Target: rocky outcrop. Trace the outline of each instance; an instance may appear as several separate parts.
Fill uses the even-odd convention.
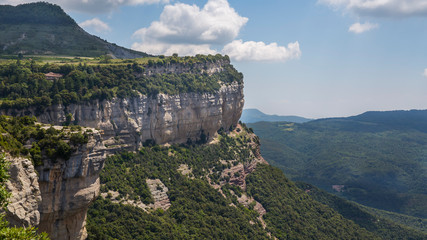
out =
[[[154,209],[159,209],[168,210],[171,205],[170,201],[167,194],[168,190],[168,189],[163,183],[160,179],[147,179],[146,182],[149,189],[154,200],[154,203],[152,207]]]
[[[43,114],[36,116],[40,122],[61,125],[66,121],[67,114],[71,113],[75,122],[82,126],[94,128],[102,130],[105,143],[109,148],[134,149],[149,139],[159,144],[168,143],[183,143],[189,140],[196,141],[205,138],[212,138],[220,128],[229,129],[231,125],[236,125],[241,115],[244,103],[243,84],[234,83],[229,85],[223,85],[220,90],[215,93],[184,93],[177,95],[158,94],[154,97],[141,96],[132,98],[122,99],[116,98],[110,101],[95,101],[84,104],[73,104],[68,106],[58,105],[50,106]],[[18,113],[18,115],[36,115],[36,109],[29,109]]]
[[[51,239],[85,239],[87,236],[85,226],[85,222],[88,208],[90,204],[99,194],[100,184],[99,177],[99,173],[103,166],[106,156],[106,152],[99,132],[94,129],[82,129],[88,133],[88,143],[78,146],[68,161],[61,159],[53,160],[45,158],[42,165],[35,168],[30,160],[22,158],[13,158],[8,156],[10,177],[6,185],[11,194],[10,203],[7,209],[7,219],[13,226],[34,226],[38,227],[39,231],[48,233]],[[56,130],[63,127],[55,126]]]
[[[129,199],[128,195],[124,198],[120,198],[120,193],[115,191],[110,190],[105,193],[101,193],[101,196],[105,199],[110,199],[114,203],[119,203],[136,207],[140,208],[149,213],[155,210],[159,209],[166,210],[170,208],[171,204],[170,200],[167,194],[169,190],[163,183],[160,179],[146,179],[146,182],[149,189],[154,202],[149,204],[144,204],[140,199],[134,200],[136,199]]]
[[[41,217],[39,226],[39,231],[47,232],[52,239],[85,239],[87,236],[85,226],[87,211],[90,204],[99,194],[100,185],[99,174],[103,166],[106,156],[105,148],[102,142],[101,137],[98,131],[92,130],[87,144],[81,145],[69,160],[60,160],[54,161],[47,159],[44,160],[43,165],[36,168],[39,174],[39,183],[42,200],[39,209]]]
[[[223,185],[227,183],[238,186],[243,190],[246,190],[246,177],[253,172],[254,172],[258,164],[268,164],[265,159],[261,156],[260,152],[260,148],[259,139],[254,133],[247,132],[239,123],[236,128],[233,132],[228,134],[233,137],[244,134],[247,142],[241,146],[242,150],[244,148],[250,149],[249,154],[251,155],[243,162],[238,162],[235,160],[223,160],[221,161],[223,165],[230,165],[231,167],[224,169],[221,173],[221,178],[227,180],[223,180],[220,184]]]
[[[6,210],[6,218],[11,225],[19,227],[37,226],[40,222],[40,217],[39,206],[42,200],[38,180],[37,174],[31,161],[27,159],[18,157],[11,157],[10,155],[6,155],[6,160],[10,163],[9,168],[9,175],[10,173],[9,181],[6,182],[6,187],[11,196],[9,199],[9,204]]]

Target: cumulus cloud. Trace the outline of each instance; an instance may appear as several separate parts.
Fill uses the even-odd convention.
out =
[[[67,10],[82,12],[95,13],[107,13],[112,11],[123,5],[140,5],[147,4],[168,3],[170,0],[106,0],[108,1],[102,0],[48,0],[48,2],[56,4]],[[0,0],[0,4],[16,5],[24,3],[35,2],[39,0]]]
[[[239,15],[229,4],[227,0],[209,0],[202,9],[195,5],[191,5],[180,3],[165,6],[159,21],[152,22],[149,27],[140,29],[134,33],[134,36],[145,42],[182,43],[201,44],[223,44],[231,41],[236,38],[242,27],[247,23],[248,19]]]
[[[423,77],[424,75],[427,79],[427,68],[425,69],[424,70]]]
[[[358,22],[359,23],[354,23],[354,24],[350,26],[348,31],[353,33],[358,34],[368,31],[378,28],[378,24],[375,24],[367,22],[362,24]]]
[[[345,11],[349,11],[361,16],[386,17],[398,17],[421,16],[427,16],[427,0],[318,0],[319,3],[326,4],[333,7],[337,9],[344,9]]]
[[[170,55],[174,53],[181,55],[212,54],[218,53],[212,49],[212,45],[224,46],[222,53],[228,55],[234,60],[241,61],[245,60],[254,61],[270,61],[285,60],[299,57],[301,53],[298,42],[289,44],[288,47],[282,47],[274,43],[268,45],[262,42],[244,42],[241,40],[235,40],[243,26],[248,22],[248,18],[240,16],[229,4],[227,0],[209,0],[202,9],[196,5],[191,5],[180,3],[165,6],[159,20],[151,23],[149,27],[137,30],[133,36],[139,40],[132,45],[133,49],[154,54],[161,54]]]
[[[94,19],[87,20],[79,24],[82,28],[89,29],[91,29],[98,33],[103,33],[112,31],[108,24],[104,22],[97,18],[92,18]]]
[[[291,59],[296,59],[300,58],[301,54],[300,48],[298,42],[289,43],[287,47],[280,46],[276,43],[266,44],[263,42],[256,42],[252,41],[244,42],[241,40],[236,40],[226,45],[222,51],[223,54],[227,54],[233,59],[237,61],[283,61]]]

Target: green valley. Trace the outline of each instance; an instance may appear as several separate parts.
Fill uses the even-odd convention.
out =
[[[277,166],[283,170],[287,176],[294,180],[308,182],[328,191],[365,205],[377,208],[422,218],[427,218],[427,209],[424,203],[427,202],[427,176],[426,172],[427,152],[427,134],[426,129],[427,111],[419,111],[372,112],[349,118],[323,119],[300,124],[283,122],[268,123],[264,122],[249,124],[261,138],[263,156],[273,165]]]

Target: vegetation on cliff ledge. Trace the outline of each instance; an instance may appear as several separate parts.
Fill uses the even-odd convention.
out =
[[[14,156],[30,157],[35,166],[43,164],[43,159],[47,158],[53,161],[60,159],[69,159],[71,155],[80,145],[88,142],[88,131],[83,132],[80,126],[76,126],[55,128],[48,125],[36,124],[36,117],[11,117],[0,115],[0,150],[8,153]]]
[[[216,56],[199,56],[195,57],[179,58],[175,56],[167,58],[159,58],[155,61],[149,59],[144,65],[131,60],[121,60],[115,63],[94,65],[90,64],[41,64],[35,61],[8,61],[0,66],[0,109],[22,109],[33,106],[40,110],[53,104],[67,104],[80,103],[95,100],[111,99],[115,97],[124,98],[142,95],[152,96],[161,93],[173,95],[183,93],[212,93],[219,90],[222,84],[242,83],[243,79],[242,74],[238,72],[229,64],[222,63],[223,71],[210,74],[205,72],[206,64],[221,61],[227,61],[228,57]],[[192,69],[184,73],[173,73],[167,69],[173,66]],[[49,79],[44,75],[50,71],[61,75]],[[167,68],[159,74],[149,73],[147,69],[154,71],[159,68]]]

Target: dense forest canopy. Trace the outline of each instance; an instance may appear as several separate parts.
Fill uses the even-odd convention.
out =
[[[222,84],[229,84],[234,82],[242,83],[243,79],[242,74],[238,72],[229,64],[225,64],[223,71],[212,74],[203,73],[205,64],[229,59],[220,55],[212,56],[199,56],[190,58],[179,58],[175,56],[167,58],[163,57],[156,60],[148,60],[147,64],[139,64],[131,60],[124,61],[120,64],[56,64],[41,64],[35,61],[22,61],[10,62],[0,65],[0,109],[21,109],[33,106],[41,108],[56,104],[65,104],[80,103],[95,100],[111,99],[115,97],[124,98],[137,96],[142,94],[150,96],[165,93],[171,95],[190,92],[199,93],[212,93],[219,90]],[[147,74],[145,69],[153,69],[167,67],[171,65],[184,65],[194,70],[184,73]],[[48,80],[44,74],[50,72],[62,74],[60,78]],[[102,61],[108,62],[108,58]]]

